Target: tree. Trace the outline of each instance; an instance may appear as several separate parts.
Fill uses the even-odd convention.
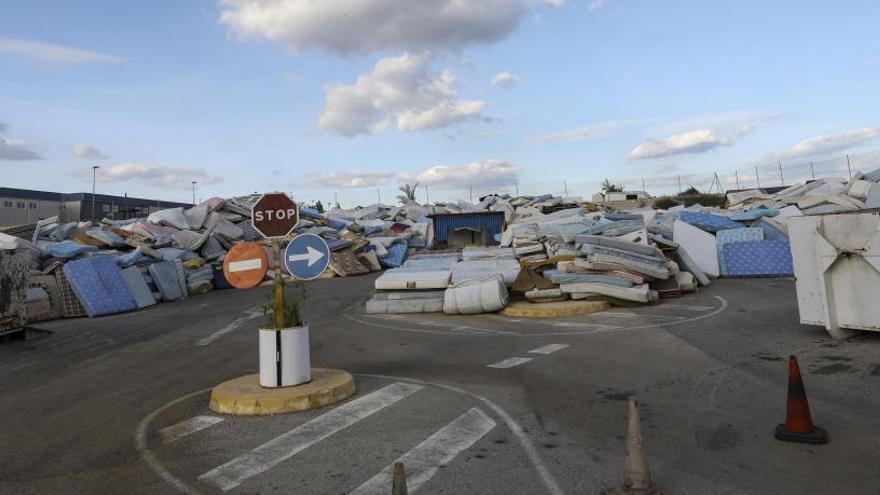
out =
[[[618,192],[623,192],[624,189],[622,185],[614,184],[612,183],[606,178],[601,185],[601,189],[603,193]]]
[[[417,181],[414,185],[406,184],[398,188],[401,193],[397,197],[403,205],[410,201],[415,201],[416,189],[418,185]]]
[[[314,207],[318,212],[323,213],[324,213],[325,210],[323,205],[321,201],[319,200],[318,199],[315,203]]]
[[[683,196],[688,196],[701,195],[700,191],[693,186],[691,186],[682,193],[680,194]]]

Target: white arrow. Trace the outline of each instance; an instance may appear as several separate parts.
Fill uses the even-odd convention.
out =
[[[323,258],[325,255],[324,253],[315,249],[310,246],[307,246],[307,252],[302,254],[297,254],[289,256],[289,261],[294,262],[308,260],[308,266],[310,267]]]

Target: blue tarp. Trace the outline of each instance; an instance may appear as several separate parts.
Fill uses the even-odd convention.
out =
[[[745,227],[744,225],[736,222],[726,217],[707,213],[699,212],[683,211],[681,214],[681,220],[689,224],[699,228],[707,232],[714,233],[720,230],[736,229]]]
[[[114,260],[107,256],[96,256],[68,263],[63,266],[64,273],[78,299],[87,313],[91,317],[118,313],[137,309],[137,305]]]
[[[762,240],[757,241],[731,242],[724,245],[724,254],[727,264],[729,277],[788,277],[793,276],[793,265],[789,242],[785,241]]]
[[[387,248],[388,253],[385,257],[378,259],[381,265],[387,268],[395,268],[400,267],[406,258],[407,250],[407,245],[404,243],[396,243]]]

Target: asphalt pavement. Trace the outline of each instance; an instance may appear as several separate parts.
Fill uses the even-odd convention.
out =
[[[60,320],[37,325],[24,341],[0,341],[0,493],[238,493],[287,494],[390,493],[390,470],[397,459],[405,462],[411,492],[462,494],[600,493],[623,485],[628,397],[639,400],[645,441],[655,482],[666,493],[723,494],[727,493],[876,494],[880,479],[875,459],[880,427],[880,334],[867,332],[845,341],[832,341],[822,328],[799,325],[793,280],[781,279],[719,280],[700,292],[646,307],[614,308],[596,314],[549,319],[506,318],[501,316],[365,315],[362,306],[371,293],[374,275],[309,282],[306,315],[310,324],[313,366],[344,369],[355,375],[358,393],[343,403],[298,414],[258,417],[221,416],[207,409],[211,386],[258,370],[257,330],[270,289],[216,291],[136,312],[93,319]],[[785,418],[788,355],[799,357],[814,420],[829,432],[829,444],[815,446],[774,440],[773,428]]]

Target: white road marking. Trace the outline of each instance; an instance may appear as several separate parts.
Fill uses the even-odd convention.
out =
[[[266,471],[322,440],[424,388],[423,386],[398,382],[342,405],[257,447],[250,452],[236,458],[203,474],[198,478],[212,483],[224,491],[234,488],[249,478]]]
[[[160,429],[159,433],[163,440],[163,444],[169,444],[181,438],[224,421],[223,417],[200,415],[170,426]]]
[[[639,318],[643,317],[652,318],[656,318],[673,319],[680,320],[685,319],[685,317],[679,316],[673,316],[653,314],[647,314],[637,313],[639,314],[623,313],[603,312],[599,314],[602,316],[615,316],[620,317]]]
[[[555,327],[596,327],[602,329],[616,329],[623,328],[618,326],[601,324],[584,322],[559,322],[552,325]]]
[[[658,308],[680,308],[692,311],[702,312],[707,311],[713,310],[714,308],[709,306],[691,305],[681,305],[664,303],[658,306]]]
[[[547,355],[569,347],[571,347],[567,344],[549,344],[544,346],[528,351],[529,353]]]
[[[528,362],[534,358],[517,357],[513,357],[485,366],[492,368],[505,369],[514,367]]]
[[[260,313],[246,313],[245,315],[233,321],[219,330],[206,337],[201,339],[194,344],[197,346],[204,346],[210,344],[219,338],[236,329],[239,325],[245,321],[262,316]]]
[[[469,411],[436,432],[405,454],[396,461],[404,464],[408,490],[414,492],[433,477],[440,468],[450,463],[458,454],[472,446],[496,426],[496,422],[478,408],[471,408]],[[350,495],[384,495],[388,493],[392,483],[394,463],[391,463],[381,472],[354,490]]]

